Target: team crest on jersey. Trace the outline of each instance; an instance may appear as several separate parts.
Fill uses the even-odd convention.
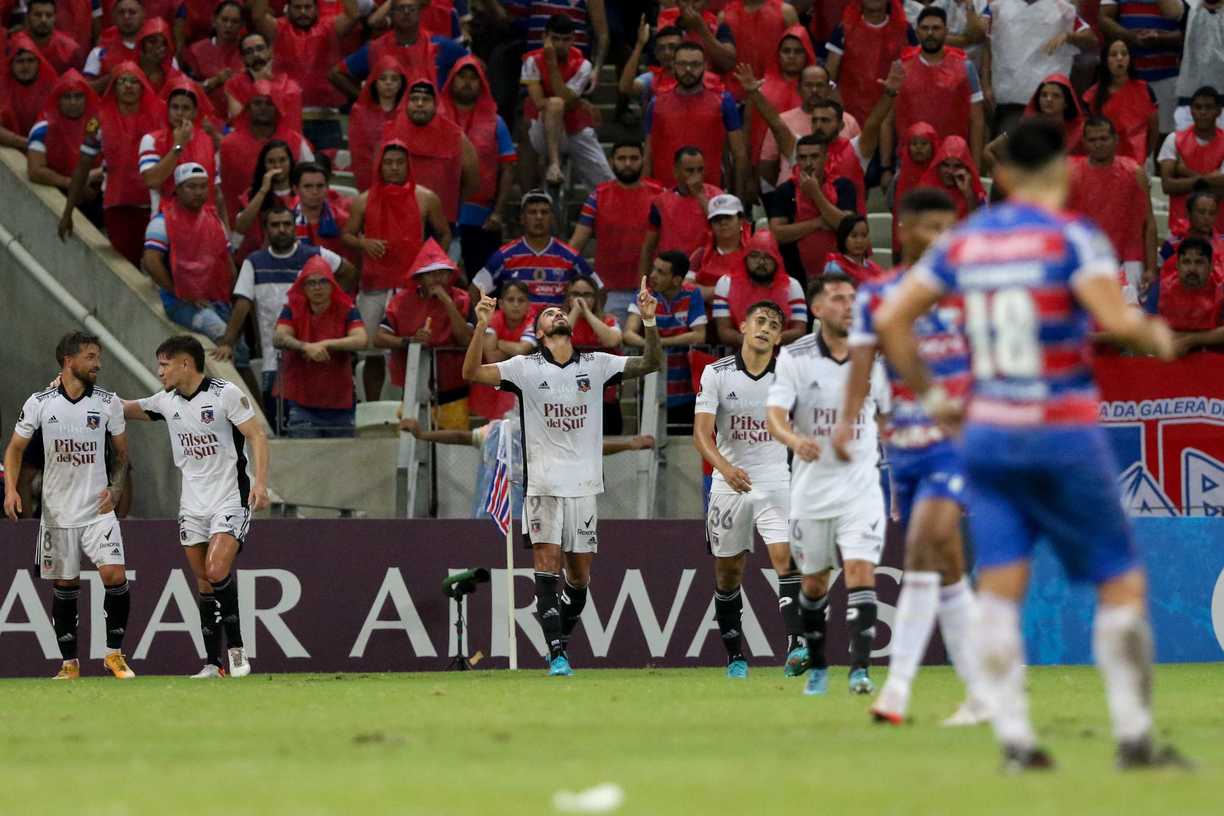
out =
[[[579,392],[585,393],[590,391],[591,385],[589,376],[585,374],[578,374],[576,380],[577,388]]]
[[[208,406],[201,409],[201,422],[205,424],[209,424],[213,422],[215,417],[213,406]]]
[[[90,430],[96,430],[100,424],[100,414],[95,412],[89,412],[86,417],[86,427]]]

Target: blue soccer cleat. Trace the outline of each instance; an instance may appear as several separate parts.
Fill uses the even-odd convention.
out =
[[[807,678],[803,694],[809,696],[825,695],[828,688],[828,668],[810,668],[807,673]]]
[[[730,679],[747,679],[748,675],[748,665],[746,661],[742,659],[738,659],[729,663],[726,670],[726,676]]]
[[[868,695],[874,693],[875,689],[874,685],[869,676],[867,670],[859,668],[852,671],[849,676],[849,690],[851,694]]]
[[[784,676],[793,677],[803,676],[810,666],[811,662],[809,651],[806,646],[800,646],[791,650],[788,655],[784,667]]]
[[[551,660],[549,668],[548,676],[553,677],[571,677],[574,673],[566,655],[559,655]]]

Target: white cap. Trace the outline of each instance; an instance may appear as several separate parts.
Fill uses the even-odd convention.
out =
[[[208,178],[208,172],[201,164],[194,162],[189,162],[178,165],[175,169],[174,174],[175,185],[177,186],[190,179],[200,177],[206,179]]]
[[[711,220],[718,216],[731,215],[744,215],[744,209],[741,201],[737,196],[730,194],[721,194],[713,198],[709,201],[707,213],[707,220]]]

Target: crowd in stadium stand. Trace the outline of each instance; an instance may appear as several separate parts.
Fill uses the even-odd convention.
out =
[[[533,313],[544,304],[565,304],[578,346],[632,352],[644,344],[634,296],[643,276],[659,302],[658,323],[667,351],[667,408],[672,426],[691,424],[695,382],[718,346],[736,345],[746,306],[770,298],[789,316],[784,343],[809,331],[807,285],[829,270],[864,281],[888,274],[889,261],[873,258],[870,210],[886,212],[915,187],[936,186],[951,194],[962,217],[990,204],[989,174],[1012,126],[1024,116],[1060,121],[1072,153],[1070,210],[1095,218],[1116,246],[1120,284],[1131,300],[1168,318],[1184,351],[1224,347],[1224,121],[1224,0],[869,0],[287,0],[0,0],[0,143],[25,153],[30,182],[62,190],[61,237],[71,231],[75,209],[104,231],[117,252],[153,279],[170,320],[212,339],[217,359],[233,359],[281,432],[296,436],[352,434],[356,393],[377,401],[386,381],[402,386],[408,344],[450,349],[468,344],[479,292],[498,294],[501,304],[484,341],[487,362],[533,350]],[[440,420],[460,429],[508,411],[507,395],[462,383],[458,356],[438,356],[434,392],[454,409]],[[1151,201],[1156,186],[1168,200],[1168,239],[1161,242]],[[619,394],[608,393],[607,431],[620,434]]]

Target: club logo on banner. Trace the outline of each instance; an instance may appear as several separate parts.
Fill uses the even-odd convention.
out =
[[[1146,358],[1104,357],[1096,359],[1095,368],[1101,388],[1100,420],[1107,433],[1121,469],[1120,483],[1124,505],[1131,516],[1224,516],[1224,355],[1196,353],[1168,365]]]

